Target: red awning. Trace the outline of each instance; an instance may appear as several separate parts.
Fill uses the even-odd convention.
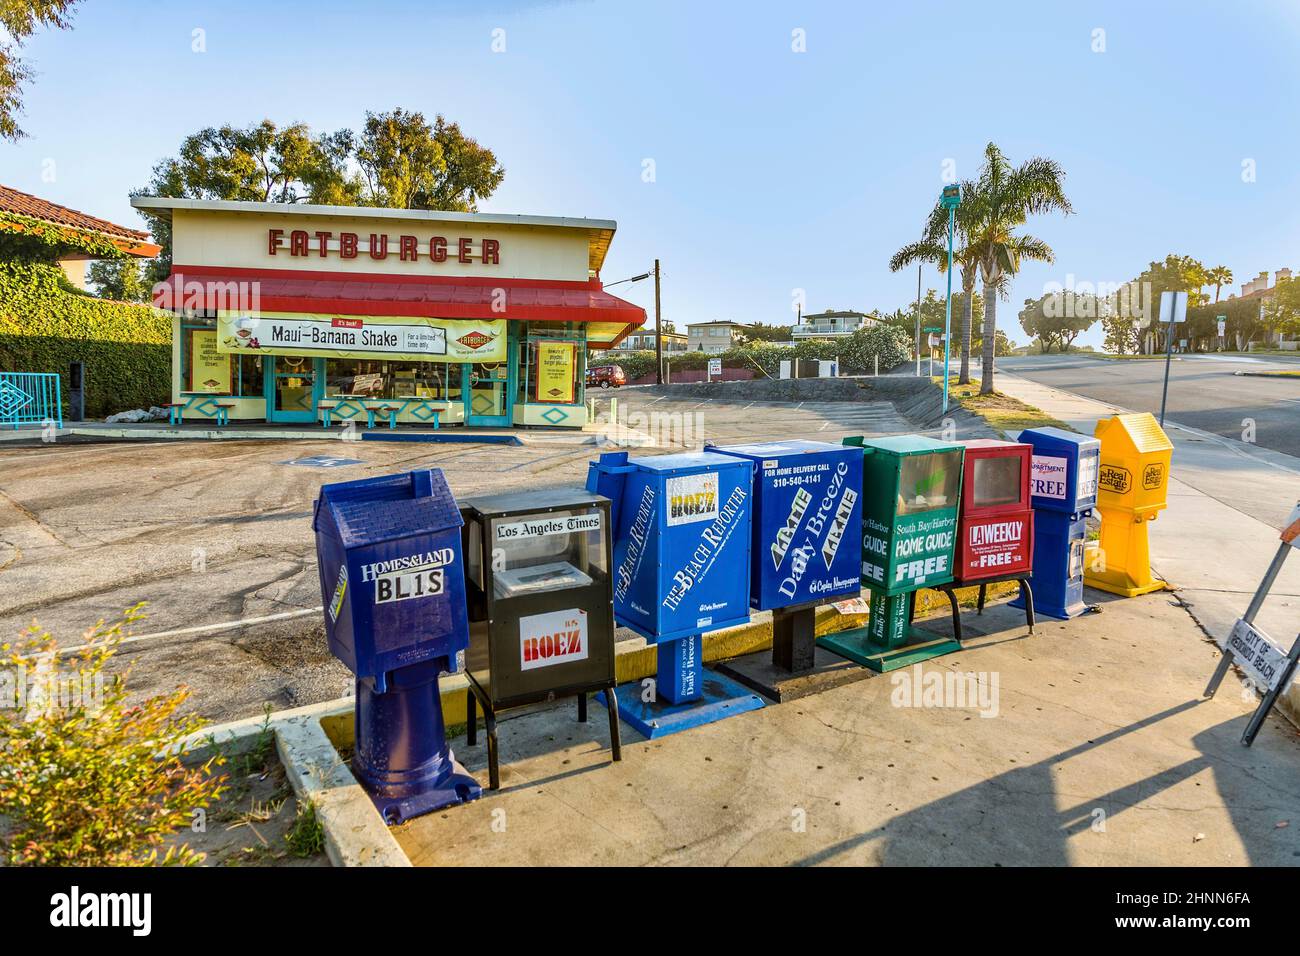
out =
[[[593,347],[610,347],[647,320],[645,310],[604,291],[598,279],[586,282],[435,276],[425,277],[174,265],[167,284],[154,290],[155,304],[162,308],[192,304],[196,290],[190,283],[256,283],[257,304],[261,311],[369,316],[423,316],[448,319],[500,319],[533,321],[598,323],[622,326],[622,331],[603,342],[592,342]]]

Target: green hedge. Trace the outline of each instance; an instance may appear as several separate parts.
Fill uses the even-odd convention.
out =
[[[711,358],[721,358],[723,368],[749,368],[760,376],[759,368],[774,377],[778,374],[781,361],[793,359],[816,360],[839,360],[842,374],[869,374],[875,370],[874,357],[879,356],[879,371],[884,372],[908,360],[911,354],[911,336],[896,327],[882,324],[860,329],[850,336],[834,340],[806,340],[791,346],[782,346],[760,341],[712,354],[699,351],[673,354],[669,359],[671,370],[704,369]],[[630,381],[653,374],[655,366],[654,351],[639,351],[616,359]],[[600,364],[602,359],[597,357],[590,364]]]
[[[34,262],[11,261],[0,263],[0,370],[23,372],[59,372],[66,413],[69,364],[78,360],[85,362],[86,416],[93,419],[132,408],[144,408],[171,400],[171,317],[147,306],[113,302],[69,291],[60,267]]]

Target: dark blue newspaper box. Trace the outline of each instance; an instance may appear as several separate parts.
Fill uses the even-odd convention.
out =
[[[1094,438],[1052,427],[1023,430],[1017,440],[1033,446],[1030,479],[1031,502],[1034,512],[1033,570],[1035,611],[1057,619],[1068,619],[1079,615],[1087,609],[1083,599],[1083,556],[1086,533],[1086,519],[1096,504],[1100,442]],[[1010,606],[1023,607],[1022,599],[1018,597]]]
[[[711,446],[706,450],[750,460],[754,468],[754,516],[751,547],[750,602],[753,609],[773,611],[772,669],[787,674],[809,671],[815,664],[815,606],[860,594],[860,543],[863,449],[856,447],[798,439],[729,446]],[[727,671],[779,700],[783,697],[778,682],[758,679],[737,664]]]
[[[455,761],[445,739],[438,675],[455,667],[457,654],[468,646],[468,629],[460,529],[463,519],[439,469],[324,485],[315,504],[314,527],[326,630],[330,651],[356,675],[356,748],[352,769],[390,824],[482,795],[480,787]]]
[[[613,559],[613,594],[615,620],[657,645],[657,676],[654,695],[644,695],[636,684],[619,689],[619,709],[625,720],[648,737],[685,729],[681,721],[670,727],[673,718],[682,717],[692,725],[750,708],[728,703],[717,715],[701,719],[698,704],[714,705],[738,694],[757,707],[763,701],[703,668],[701,634],[749,621],[749,558],[752,505],[752,463],[737,457],[701,452],[629,459],[627,452],[613,452],[589,464],[587,490],[611,499],[611,522],[615,529]],[[674,706],[687,708],[683,713],[666,711]]]

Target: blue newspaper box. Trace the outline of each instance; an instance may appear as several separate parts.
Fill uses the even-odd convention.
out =
[[[454,667],[457,653],[468,647],[468,630],[459,510],[440,470],[433,469],[322,486],[313,515],[326,631],[331,652],[356,675],[356,752],[352,768],[386,819],[391,823],[481,795],[481,787],[457,765],[445,739],[438,683],[439,674]]]
[[[749,553],[751,528],[752,462],[737,457],[705,452],[675,454],[629,460],[627,452],[613,452],[590,464],[586,490],[611,498],[611,519],[614,529],[613,596],[616,621],[658,645],[657,695],[674,704],[702,699],[705,693],[700,635],[708,631],[745,623],[749,620]]]
[[[742,458],[754,464],[754,514],[751,541],[750,604],[754,609],[767,610],[833,601],[860,594],[858,530],[861,524],[862,448],[804,440],[793,440],[729,446],[709,446],[708,451]]]
[[[1086,533],[1086,519],[1096,504],[1100,441],[1094,438],[1052,427],[1022,430],[1018,440],[1033,447],[1030,477],[1031,504],[1034,510],[1033,574],[1036,612],[1059,619],[1076,617],[1087,609],[1083,599],[1083,556]],[[1011,606],[1022,607],[1021,599],[1017,598]]]

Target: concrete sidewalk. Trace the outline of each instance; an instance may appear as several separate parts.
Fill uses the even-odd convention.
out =
[[[960,653],[648,742],[624,726],[624,761],[610,764],[604,715],[577,724],[571,699],[537,712],[506,712],[499,725],[503,788],[478,801],[415,819],[390,831],[415,866],[498,865],[1297,865],[1300,855],[1300,736],[1281,717],[1270,717],[1251,751],[1237,742],[1252,706],[1231,674],[1214,700],[1199,697],[1217,653],[1167,592],[1123,601],[1090,591],[1104,610],[1069,622],[1041,621],[1034,636],[1027,636],[1023,614],[1002,604],[966,618],[968,645]],[[476,748],[454,739],[455,754],[480,780],[486,779],[483,735]],[[968,681],[964,704],[941,687],[962,677]],[[943,633],[948,622],[941,614],[931,626]]]
[[[1174,445],[1168,509],[1151,525],[1151,558],[1154,571],[1179,588],[1178,597],[1209,637],[1222,641],[1245,610],[1279,544],[1278,535],[1284,521],[1300,497],[1300,459],[1173,423],[1166,419],[1166,432]],[[1092,435],[1098,419],[1128,410],[998,372],[997,390],[1034,406],[1086,434]],[[1300,631],[1300,552],[1290,557],[1255,623],[1287,649]],[[1290,718],[1300,725],[1300,685],[1293,684],[1281,705]]]

